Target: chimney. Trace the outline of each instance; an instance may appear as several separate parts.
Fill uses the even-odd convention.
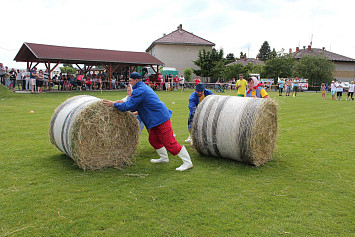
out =
[[[244,61],[246,61],[246,56],[244,56]]]
[[[307,50],[309,50],[310,52],[311,48],[311,44],[310,46],[309,44]]]
[[[182,31],[182,24],[181,24],[176,28],[180,31]]]
[[[289,48],[289,53],[291,56],[292,52],[292,48]]]
[[[167,36],[165,35],[167,34],[163,33],[163,37]]]
[[[299,52],[299,47],[296,47],[296,52]]]
[[[304,51],[306,48],[306,46],[303,46]]]
[[[322,50],[325,50],[325,47],[322,47]]]

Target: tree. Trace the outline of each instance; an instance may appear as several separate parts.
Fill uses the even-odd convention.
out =
[[[228,81],[232,79],[233,78],[238,78],[238,75],[242,73],[243,74],[247,73],[246,72],[245,68],[243,67],[242,63],[237,63],[239,64],[235,64],[225,67],[221,75],[221,77],[224,81]]]
[[[281,78],[285,78],[292,77],[294,73],[294,58],[288,55],[277,57],[276,58],[268,60],[265,65],[264,68],[264,76],[272,78],[276,78],[280,77]]]
[[[333,73],[335,69],[335,66],[333,62],[327,59],[324,55],[320,54],[321,55],[315,56],[308,55],[301,58],[297,63],[295,67],[297,76],[300,77],[306,78],[310,81],[308,81],[311,85],[318,86],[322,84],[320,83],[326,82],[330,83],[333,79]]]
[[[246,53],[243,53],[241,50],[240,55],[240,59],[244,58],[245,56],[246,58]]]
[[[277,57],[278,55],[274,47],[272,51],[270,54],[270,59],[273,59]]]
[[[70,64],[63,64],[63,67],[60,67],[61,73],[74,74],[77,72],[77,69],[72,66],[74,65]]]
[[[194,64],[200,68],[199,70],[194,70],[194,73],[199,76],[206,77],[214,77],[212,76],[217,74],[214,68],[218,62],[223,61],[225,65],[225,61],[226,61],[223,57],[223,49],[217,50],[213,48],[210,52],[205,49],[203,49],[199,51],[197,60],[193,62],[195,63]]]
[[[184,73],[184,77],[186,81],[191,81],[191,78],[193,70],[190,68],[185,68]]]
[[[227,64],[232,62],[236,61],[236,58],[235,58],[233,53],[228,53],[230,54],[227,54],[226,58],[226,62]]]
[[[270,59],[270,54],[271,52],[270,47],[268,41],[264,41],[264,42],[261,47],[257,56],[260,60],[265,61],[269,59]]]

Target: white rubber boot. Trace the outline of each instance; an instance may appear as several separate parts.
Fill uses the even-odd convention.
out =
[[[165,147],[163,147],[159,149],[156,149],[157,152],[160,157],[159,159],[151,159],[150,161],[153,163],[168,163],[169,161],[168,155],[167,151]]]
[[[176,170],[181,171],[183,171],[193,168],[193,164],[192,163],[189,155],[187,150],[186,149],[184,145],[181,150],[178,154],[178,156],[182,159],[183,163],[180,167],[176,168]]]
[[[190,133],[189,136],[185,141],[185,142],[189,142],[189,144],[192,140]]]

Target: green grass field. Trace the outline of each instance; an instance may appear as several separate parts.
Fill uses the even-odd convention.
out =
[[[58,150],[50,143],[48,134],[49,124],[53,111],[66,99],[82,93],[13,94],[0,87],[0,100],[0,236],[273,236],[277,235],[300,236],[355,236],[355,189],[354,185],[355,131],[355,102],[345,101],[332,101],[329,94],[326,100],[322,100],[320,93],[301,93],[296,97],[279,97],[275,91],[269,94],[279,102],[279,135],[273,160],[258,168],[229,160],[201,156],[195,151],[188,147],[195,168],[185,172],[174,171],[183,162],[178,158],[171,157],[169,164],[153,164],[148,161],[158,156],[149,143],[146,130],[142,133],[134,165],[123,170],[113,169],[85,172],[76,167],[73,161]],[[184,141],[187,137],[188,98],[192,91],[182,92],[158,92],[159,97],[173,111],[172,124],[179,143],[187,145]],[[126,92],[85,92],[100,98],[114,100],[123,98]],[[228,92],[224,95],[236,95]]]

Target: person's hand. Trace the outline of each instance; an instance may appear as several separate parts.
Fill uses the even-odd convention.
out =
[[[103,100],[103,104],[106,106],[110,107],[114,107],[114,102],[112,101],[107,100]]]
[[[123,100],[116,100],[118,101],[114,101],[114,103],[123,103]]]
[[[131,113],[134,115],[138,115],[138,112],[136,111]]]
[[[254,95],[251,95],[251,97],[256,98],[258,96]]]

